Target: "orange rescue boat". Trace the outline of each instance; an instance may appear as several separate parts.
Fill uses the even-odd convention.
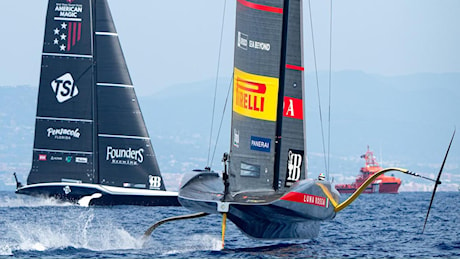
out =
[[[369,145],[367,152],[360,157],[365,159],[365,166],[361,168],[360,173],[357,177],[354,183],[350,184],[338,184],[334,187],[342,194],[346,194],[355,192],[360,186],[364,182],[375,173],[383,169],[377,162],[373,152],[369,150]],[[401,179],[397,178],[393,176],[387,176],[382,174],[365,189],[363,193],[398,193],[398,190],[401,184]]]

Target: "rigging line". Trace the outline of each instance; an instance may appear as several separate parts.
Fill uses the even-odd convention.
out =
[[[223,122],[224,116],[228,102],[230,91],[233,81],[234,74],[233,73],[231,79],[227,92],[227,94],[223,109],[220,123],[217,134],[216,141],[214,146],[214,150],[212,155],[212,159],[211,160],[210,165],[212,165],[216,150],[218,141],[219,139],[220,134]]]
[[[328,146],[327,151],[328,151],[327,160],[326,177],[329,181],[330,163],[330,153],[331,133],[331,86],[332,56],[332,11],[333,9],[332,0],[330,0],[330,29],[329,56],[329,100],[328,121],[328,134],[327,138],[328,142]]]
[[[327,161],[325,147],[323,122],[321,108],[320,92],[319,87],[318,73],[316,57],[316,53],[314,37],[313,26],[312,16],[311,9],[311,0],[309,0],[309,11],[311,30],[312,44],[314,60],[315,71],[316,79],[316,83],[318,99],[319,113],[321,130],[322,138],[322,143],[324,156],[325,168],[327,171]]]
[[[226,4],[226,0],[224,2],[223,14],[222,17],[221,30],[219,48],[218,56],[218,60],[216,72],[216,76],[215,87],[213,103],[212,114],[210,130],[209,142],[208,147],[207,166],[211,167],[210,166],[210,162],[209,159],[210,155],[211,145],[213,130],[214,118],[215,112],[215,108],[217,91],[220,65],[221,53],[223,35],[224,27],[225,16]]]

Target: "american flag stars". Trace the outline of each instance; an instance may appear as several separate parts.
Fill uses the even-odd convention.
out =
[[[53,44],[57,46],[61,52],[70,50],[71,46],[75,46],[76,42],[80,41],[80,33],[81,23],[76,23],[68,22],[70,23],[62,22],[56,27],[53,31],[55,37],[53,41]],[[77,32],[78,29],[78,34]]]

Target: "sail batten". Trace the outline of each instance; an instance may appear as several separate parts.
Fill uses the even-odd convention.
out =
[[[93,154],[93,152],[83,151],[64,150],[58,150],[46,149],[34,148],[33,151],[40,151],[47,152],[62,153],[66,153],[83,154]]]
[[[97,86],[108,87],[118,87],[127,88],[131,88],[135,87],[133,85],[125,84],[109,83],[97,83]]]
[[[73,118],[65,118],[49,117],[41,117],[37,116],[36,119],[51,120],[64,121],[68,121],[85,122],[91,123],[94,121],[92,120],[83,119]]]
[[[54,20],[57,21],[67,21],[76,22],[80,22],[83,20],[80,18],[71,18],[59,17],[55,17]]]
[[[134,139],[150,140],[150,137],[146,136],[134,136],[118,135],[102,134],[98,134],[98,136],[102,137],[117,138]]]
[[[101,36],[117,36],[118,38],[118,34],[113,32],[104,32],[100,31],[102,32],[95,32],[96,35]]]
[[[53,56],[64,57],[68,57],[81,58],[92,59],[93,57],[92,55],[88,55],[72,54],[55,53],[43,53],[42,56]]]

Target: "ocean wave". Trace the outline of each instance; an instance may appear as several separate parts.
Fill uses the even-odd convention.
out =
[[[11,208],[34,207],[38,207],[51,206],[62,207],[75,206],[75,204],[68,202],[63,202],[53,198],[43,197],[34,197],[14,194],[16,196],[0,195],[0,208]]]

